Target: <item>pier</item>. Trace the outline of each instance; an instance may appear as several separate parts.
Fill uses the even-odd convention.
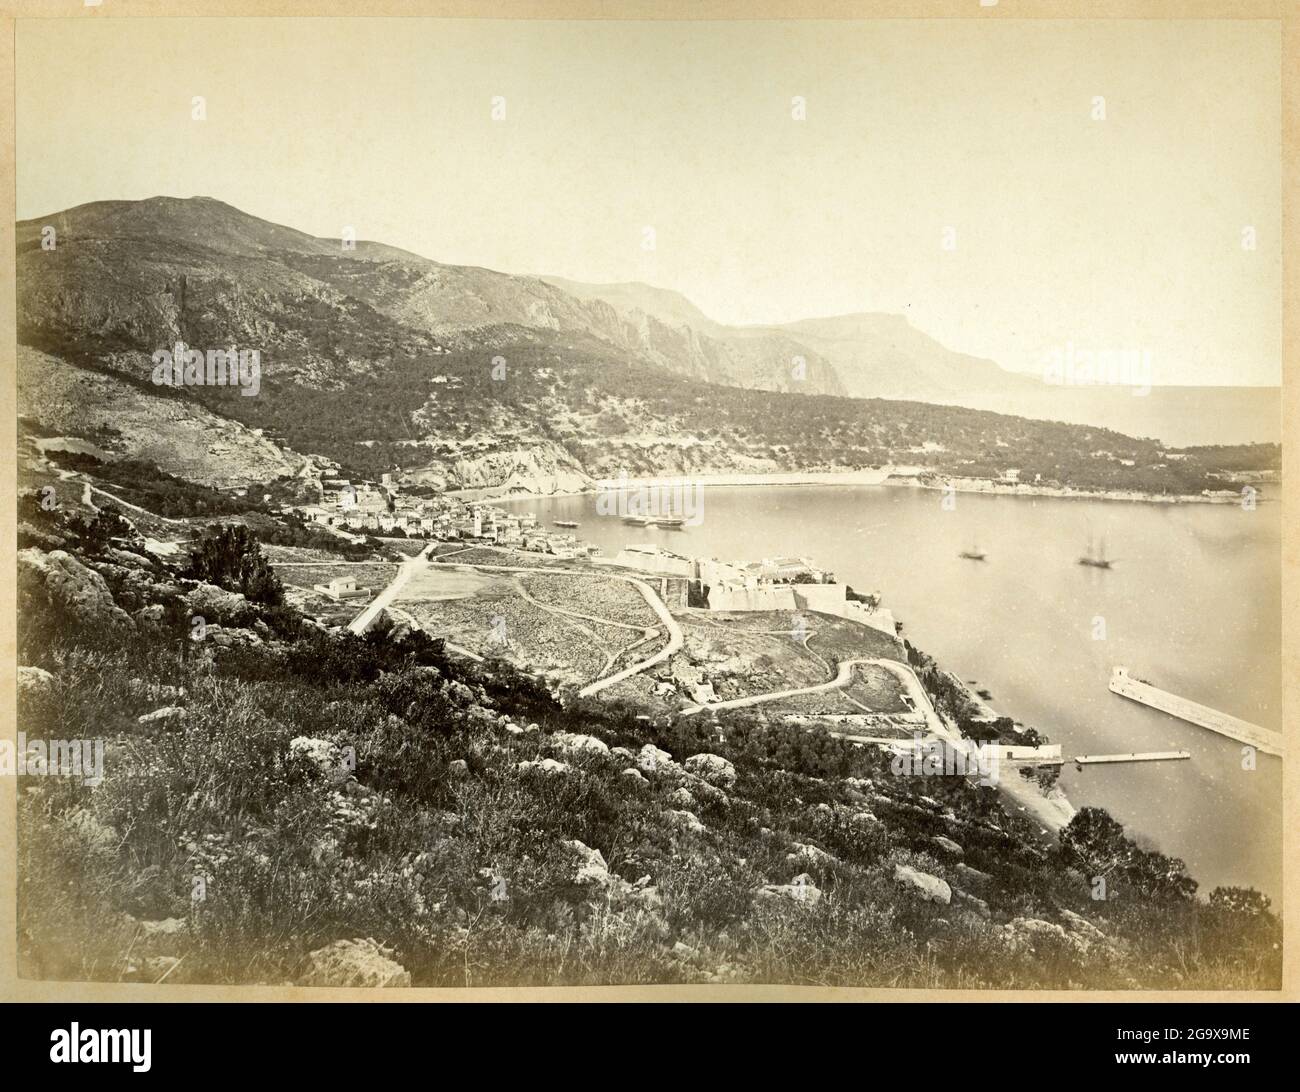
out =
[[[1173,694],[1131,677],[1124,667],[1118,666],[1112,669],[1109,688],[1112,692],[1253,747],[1265,753],[1283,757],[1282,735],[1267,731],[1261,727]]]
[[[1192,758],[1189,751],[1170,751],[1168,752],[1158,752],[1094,755],[1083,755],[1075,756],[1074,763],[1081,765],[1119,763],[1173,760],[1186,760]]]

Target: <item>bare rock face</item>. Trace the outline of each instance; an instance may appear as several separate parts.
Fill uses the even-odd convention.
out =
[[[990,875],[977,869],[971,867],[963,863],[959,863],[955,865],[955,871],[962,876],[965,881],[978,885],[988,884],[992,879]]]
[[[671,754],[651,744],[646,744],[641,749],[638,756],[637,763],[640,770],[646,773],[679,771],[680,767],[672,758]]]
[[[37,667],[25,666],[19,666],[17,679],[19,699],[24,700],[42,697],[48,694],[53,690],[55,683],[54,676],[48,671]]]
[[[44,599],[79,618],[85,626],[110,634],[122,634],[132,630],[134,625],[129,615],[117,606],[103,577],[63,550],[55,550],[48,553],[34,547],[18,551],[18,575],[19,589],[39,602]]]
[[[708,753],[702,753],[691,756],[684,763],[686,770],[716,787],[727,789],[734,786],[737,776],[734,765],[728,760],[719,755]]]
[[[546,758],[538,760],[525,760],[516,764],[517,769],[525,773],[532,771],[545,775],[562,775],[570,773],[573,769],[568,764],[551,758]]]
[[[793,852],[787,854],[787,861],[793,864],[820,865],[838,863],[838,859],[833,855],[812,844],[792,842]]]
[[[991,915],[988,902],[953,886],[952,893],[954,902],[980,917],[987,918]]]
[[[1105,933],[1083,916],[1063,908],[1059,911],[1060,916],[1069,930],[1078,934],[1090,941],[1105,943],[1107,939]]]
[[[907,886],[922,900],[949,905],[952,898],[951,889],[947,882],[939,878],[904,865],[895,865],[894,876],[896,881]]]
[[[573,855],[575,870],[571,881],[588,902],[596,903],[606,900],[614,909],[633,908],[648,911],[662,910],[663,901],[656,887],[652,886],[648,875],[630,883],[609,869],[602,852],[576,839],[561,843]]]
[[[304,986],[331,986],[380,988],[393,987],[408,987],[412,984],[409,972],[391,958],[393,950],[382,947],[371,938],[338,941],[310,953],[307,958],[308,967],[296,984]]]
[[[771,901],[790,900],[806,907],[816,906],[821,901],[822,893],[807,873],[802,873],[794,877],[791,883],[782,885],[774,884],[765,885],[757,890],[755,894],[760,900]]]
[[[559,749],[566,754],[578,756],[589,755],[606,755],[610,753],[607,745],[602,741],[594,736],[576,733],[560,732],[553,735],[552,740]]]
[[[579,885],[606,888],[610,885],[612,878],[602,853],[575,839],[564,842],[564,846],[571,851],[577,859],[577,869],[572,881]]]
[[[697,802],[694,796],[689,790],[684,787],[678,787],[671,792],[667,798],[668,802],[685,809],[690,809],[696,806]]]
[[[116,548],[110,548],[107,552],[107,556],[120,565],[147,571],[152,570],[153,563],[139,554],[129,550]]]
[[[203,616],[208,623],[217,623],[236,626],[250,621],[257,616],[257,611],[242,594],[229,591],[208,583],[200,583],[186,595],[186,603],[191,612]]]
[[[720,789],[698,777],[686,773],[684,780],[684,784],[688,793],[695,801],[712,806],[725,807],[729,805],[730,801],[726,794]],[[694,805],[685,805],[689,807]]]
[[[184,707],[168,705],[137,717],[137,723],[145,725],[168,722],[183,717],[185,713]]]
[[[689,833],[703,833],[707,828],[690,810],[670,809],[665,814],[671,824],[679,829]]]
[[[1039,919],[1020,917],[1014,919],[1003,927],[1009,945],[1017,950],[1038,952],[1045,947],[1064,949],[1080,955],[1089,947],[1081,938],[1069,932],[1059,924]]]
[[[291,756],[302,757],[314,765],[323,773],[330,773],[339,768],[342,762],[342,756],[336,745],[331,741],[314,737],[300,736],[291,740],[289,746]]]

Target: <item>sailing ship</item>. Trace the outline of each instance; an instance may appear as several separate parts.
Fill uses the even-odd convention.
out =
[[[1095,551],[1090,539],[1085,554],[1077,560],[1080,565],[1102,569],[1110,569],[1112,563],[1105,555],[1105,542],[1103,538]]]

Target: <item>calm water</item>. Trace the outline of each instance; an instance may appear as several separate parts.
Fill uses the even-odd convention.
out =
[[[718,487],[705,491],[702,524],[679,531],[637,529],[596,514],[594,496],[515,501],[512,507],[535,512],[542,521],[577,519],[579,536],[612,556],[623,544],[652,541],[684,554],[743,561],[778,555],[808,555],[859,591],[879,590],[914,644],[935,656],[945,667],[991,691],[995,709],[1046,732],[1067,754],[1189,750],[1191,761],[1062,769],[1061,785],[1075,806],[1103,806],[1143,843],[1185,860],[1204,892],[1219,884],[1254,885],[1278,901],[1281,893],[1281,760],[1261,754],[1255,771],[1242,771],[1240,745],[1109,693],[1109,669],[1119,663],[1156,685],[1275,730],[1281,730],[1280,597],[1280,510],[1272,504],[1247,513],[1236,506],[1172,505],[959,495],[954,512],[940,509],[940,494],[898,487]],[[1104,539],[1113,570],[1090,569],[1076,564],[1090,537]],[[975,541],[989,556],[983,564],[956,557]]]

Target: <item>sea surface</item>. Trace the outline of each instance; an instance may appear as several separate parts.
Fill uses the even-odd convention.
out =
[[[1175,505],[957,494],[955,508],[946,511],[939,492],[891,486],[750,486],[710,488],[702,493],[702,522],[682,530],[640,529],[596,513],[596,496],[513,500],[509,507],[535,512],[546,525],[556,519],[580,521],[576,534],[612,556],[625,544],[651,541],[683,554],[741,561],[788,555],[809,557],[859,591],[880,591],[911,641],[958,675],[991,692],[993,708],[1045,733],[1068,755],[1188,750],[1192,760],[1063,768],[1060,783],[1074,806],[1102,806],[1142,844],[1183,859],[1205,893],[1217,885],[1253,886],[1281,902],[1281,759],[1260,754],[1253,769],[1243,769],[1242,745],[1108,692],[1110,668],[1118,664],[1155,685],[1274,730],[1281,731],[1281,551],[1279,506]],[[1103,541],[1112,569],[1081,567],[1077,558]],[[976,545],[988,555],[984,562],[960,559],[959,552]]]

